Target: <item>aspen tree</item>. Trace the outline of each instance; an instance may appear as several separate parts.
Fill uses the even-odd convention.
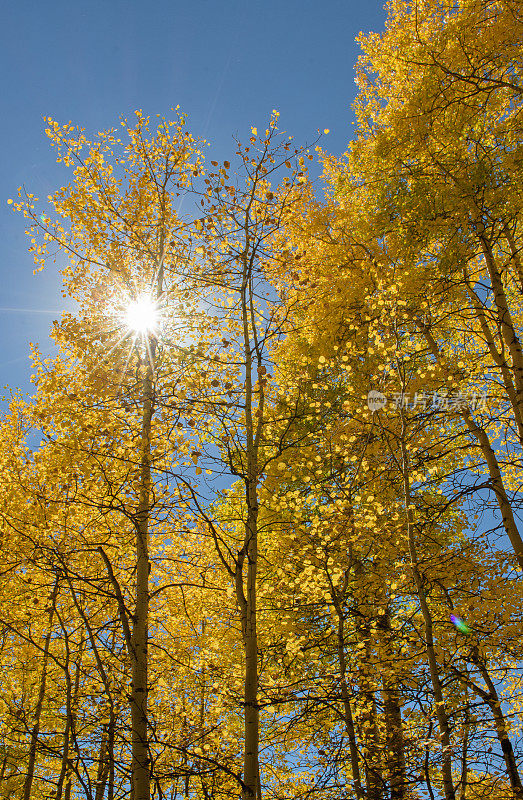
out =
[[[243,800],[261,795],[259,755],[259,644],[257,603],[259,554],[259,485],[268,464],[278,458],[285,449],[285,440],[271,436],[271,421],[266,409],[270,386],[271,348],[281,338],[288,302],[275,284],[275,265],[280,253],[275,241],[283,219],[296,201],[307,169],[301,165],[303,152],[282,141],[277,131],[278,112],[274,112],[264,134],[253,128],[248,146],[238,145],[239,170],[235,186],[230,176],[231,164],[227,161],[220,167],[214,161],[206,179],[207,188],[200,202],[206,216],[195,223],[196,251],[201,254],[201,265],[187,277],[215,309],[218,330],[227,334],[223,346],[230,351],[234,369],[220,367],[219,355],[210,362],[216,386],[223,382],[232,402],[194,398],[195,416],[200,416],[206,436],[219,448],[219,457],[209,456],[243,484],[245,495],[238,525],[242,532],[234,552],[210,514],[202,513],[214,540],[219,558],[233,582],[240,617],[244,654],[244,751],[241,783]],[[291,167],[291,158],[295,158],[295,168],[279,187],[272,186],[269,178]],[[206,441],[202,436],[201,450],[206,450]]]
[[[482,1],[451,6],[435,0],[420,7],[398,2],[390,6],[387,33],[360,38],[363,50],[359,63],[358,136],[351,148],[351,169],[367,198],[367,211],[404,267],[400,283],[413,318],[417,320],[449,386],[489,396],[485,409],[463,409],[463,426],[475,440],[485,462],[502,523],[521,567],[523,563],[523,545],[511,501],[513,479],[510,470],[499,468],[506,456],[498,441],[500,423],[509,435],[510,447],[520,451],[523,431],[521,412],[520,250],[521,242],[519,199],[521,191],[520,160],[514,155],[520,149],[519,122],[522,96],[519,50],[523,34],[523,22],[517,4]],[[418,287],[426,286],[421,304]]]
[[[33,196],[28,196],[16,204],[30,221],[30,232],[42,232],[43,244],[34,247],[36,264],[43,267],[50,247],[56,244],[70,259],[64,273],[66,289],[84,305],[105,285],[113,295],[117,313],[124,314],[126,304],[149,304],[159,314],[166,290],[166,272],[175,270],[184,236],[183,228],[173,208],[175,200],[190,184],[189,174],[197,167],[199,157],[194,140],[184,129],[185,119],[179,114],[177,122],[160,121],[156,135],[149,136],[149,120],[137,111],[136,126],[122,123],[131,144],[124,146],[114,130],[102,133],[97,141],[89,141],[83,130],[70,125],[60,126],[49,118],[47,134],[58,149],[58,160],[75,169],[74,182],[50,198],[58,215],[70,223],[67,227],[43,214],[37,218]],[[158,320],[152,318],[144,328],[142,319],[132,334],[137,338],[143,337],[143,350],[140,360],[141,425],[135,507],[128,517],[135,530],[135,587],[133,613],[129,615],[115,571],[103,546],[98,549],[114,592],[132,671],[130,702],[132,722],[132,774],[133,800],[149,800],[151,769],[147,704],[148,692],[148,653],[149,577],[150,569],[148,533],[152,500],[151,467],[151,435],[155,401],[157,330]],[[108,312],[107,324],[118,327],[119,321]]]

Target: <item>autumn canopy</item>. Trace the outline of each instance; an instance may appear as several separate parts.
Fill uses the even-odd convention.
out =
[[[71,180],[44,200],[21,190],[11,203],[25,217],[36,268],[59,269],[76,309],[53,324],[54,358],[33,351],[34,396],[27,398],[14,390],[1,424],[0,797],[28,800],[230,800],[522,800],[523,470],[523,8],[517,0],[390,0],[385,33],[360,36],[356,130],[342,158],[327,154],[324,138],[303,147],[278,130],[278,112],[231,147],[230,160],[206,162],[203,142],[180,110],[153,122],[141,112],[93,138],[77,125],[46,119],[46,133]],[[309,166],[320,161],[321,180],[311,180]]]

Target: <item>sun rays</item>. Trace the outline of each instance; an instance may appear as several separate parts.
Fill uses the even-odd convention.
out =
[[[158,303],[148,296],[143,296],[129,302],[125,310],[124,317],[127,328],[138,336],[145,336],[149,334],[156,335],[160,319]]]

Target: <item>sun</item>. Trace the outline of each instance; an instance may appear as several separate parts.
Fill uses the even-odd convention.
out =
[[[145,335],[149,333],[154,333],[159,321],[158,314],[158,305],[149,297],[141,297],[129,303],[126,308],[124,317],[127,328],[138,335]]]

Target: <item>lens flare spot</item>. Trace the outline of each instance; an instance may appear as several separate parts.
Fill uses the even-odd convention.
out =
[[[466,635],[471,634],[471,629],[462,619],[455,615],[451,613],[450,618],[452,623],[453,623],[457,630]]]

